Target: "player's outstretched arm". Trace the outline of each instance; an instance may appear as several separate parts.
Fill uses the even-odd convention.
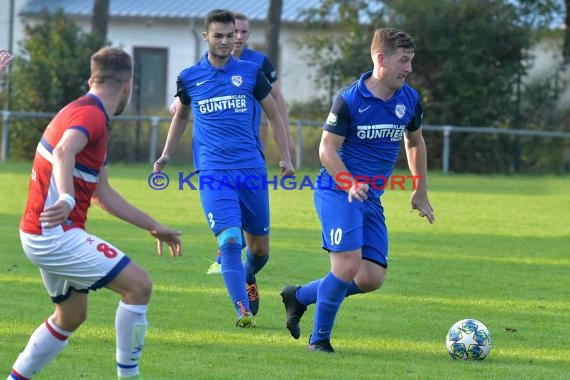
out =
[[[281,160],[279,164],[281,168],[281,174],[285,176],[294,175],[295,171],[292,163],[284,125],[276,105],[275,101],[272,96],[269,94],[259,102],[260,103],[269,121],[272,133],[275,141],[279,149]]]
[[[14,56],[7,51],[8,50],[0,49],[0,82],[3,80],[5,72],[8,66],[8,65],[14,57]]]
[[[271,94],[274,99],[276,104],[284,126],[287,139],[288,148],[290,153],[291,157],[293,157],[295,149],[295,144],[291,133],[290,126],[290,122],[287,109],[286,103],[279,86],[279,81],[272,82],[272,87]]]
[[[411,202],[412,208],[418,210],[420,217],[426,217],[429,223],[433,224],[435,220],[433,209],[429,201],[427,191],[427,151],[421,129],[421,128],[412,132],[406,132],[404,140],[408,163],[411,172],[415,179],[415,188],[411,197]]]
[[[186,128],[190,114],[190,109],[189,105],[185,105],[180,102],[179,101],[170,125],[165,145],[162,154],[153,165],[153,172],[160,172],[168,163],[171,155],[177,143],[182,136]]]
[[[180,256],[182,252],[181,247],[180,231],[164,226],[150,216],[127,201],[115,190],[110,186],[106,166],[100,172],[99,179],[96,190],[93,196],[93,201],[112,215],[120,219],[146,230],[157,239],[158,249],[158,254],[162,255],[163,251],[162,246],[164,242],[168,245],[172,256]]]

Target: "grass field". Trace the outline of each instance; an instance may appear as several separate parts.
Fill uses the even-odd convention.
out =
[[[438,220],[432,226],[409,210],[409,191],[388,191],[383,198],[391,238],[390,267],[385,287],[376,292],[347,299],[338,314],[332,341],[337,354],[307,353],[304,348],[312,325],[313,307],[304,315],[301,340],[292,339],[284,326],[284,311],[278,292],[283,285],[308,282],[328,272],[328,257],[320,248],[320,228],[312,204],[311,190],[271,192],[272,229],[271,260],[258,278],[262,299],[256,329],[236,329],[234,312],[220,276],[204,274],[216,252],[215,241],[207,228],[196,191],[178,191],[172,185],[164,191],[153,191],[147,186],[148,166],[114,166],[110,169],[112,184],[131,201],[164,222],[185,232],[183,258],[157,257],[153,240],[143,231],[110,217],[96,207],[90,212],[89,231],[117,245],[149,271],[155,285],[149,312],[149,329],[140,370],[146,380],[187,379],[503,379],[570,379],[570,177],[501,177],[431,174],[430,195]],[[24,256],[18,239],[18,223],[25,201],[30,164],[0,164],[0,298],[0,377],[5,376],[35,327],[51,313],[53,307],[35,267]],[[115,379],[114,344],[114,316],[119,297],[106,289],[91,294],[88,321],[71,337],[69,347],[35,379]],[[479,363],[453,361],[446,352],[443,340],[449,327],[458,320],[470,317],[483,321],[492,333],[494,347],[488,359]],[[172,177],[179,171],[189,172],[189,167],[169,167],[167,173]]]

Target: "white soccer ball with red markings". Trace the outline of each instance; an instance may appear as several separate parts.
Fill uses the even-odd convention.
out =
[[[479,321],[474,319],[464,319],[453,324],[449,330],[446,337],[446,346],[449,353],[452,358],[462,360],[482,360],[487,357],[492,347],[491,334],[485,325]]]

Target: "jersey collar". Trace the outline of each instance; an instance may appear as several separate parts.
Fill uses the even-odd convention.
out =
[[[363,73],[359,79],[357,85],[358,89],[364,97],[374,97],[374,96],[365,85],[365,80],[369,78],[372,74],[372,70],[367,72]]]
[[[109,120],[110,120],[109,116],[106,111],[103,105],[103,104],[97,95],[96,95],[93,93],[89,92],[85,95],[92,98],[96,101],[97,105],[97,106],[104,114],[106,118],[107,126],[109,125]]]
[[[215,67],[211,65],[208,59],[208,53],[206,52],[199,64],[201,67],[207,69],[215,71],[221,70],[223,71],[227,71],[235,65],[237,61],[230,53],[229,59],[223,67],[219,68]]]
[[[369,91],[370,90],[366,87],[365,80],[372,76],[372,71],[368,71],[361,75],[361,76],[358,81],[357,85],[358,89],[363,96],[366,97],[373,97],[374,99],[374,95]],[[401,88],[394,92],[393,96],[389,99],[386,101],[388,101],[396,96],[403,88],[406,84],[404,83],[405,84]]]

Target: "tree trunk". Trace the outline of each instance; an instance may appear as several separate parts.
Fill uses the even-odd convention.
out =
[[[281,17],[283,0],[271,0],[268,13],[265,39],[266,43],[266,51],[269,58],[272,62],[276,70],[278,70],[279,62],[279,37],[281,25]]]
[[[570,0],[565,0],[566,6],[566,16],[564,20],[566,27],[564,30],[564,47],[562,50],[562,55],[564,58],[564,63],[570,63]]]
[[[91,22],[91,32],[100,38],[103,45],[107,40],[107,33],[109,17],[109,12],[110,0],[94,0]]]

